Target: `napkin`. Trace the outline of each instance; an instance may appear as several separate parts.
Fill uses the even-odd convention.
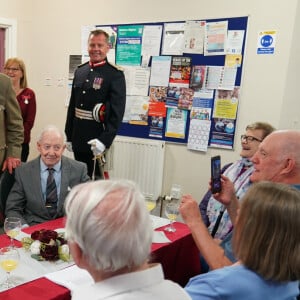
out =
[[[75,265],[71,266],[62,270],[46,274],[45,277],[50,280],[57,284],[61,285],[71,290],[71,291],[81,285],[91,284],[94,282],[90,274],[85,270],[81,269]]]
[[[153,233],[152,242],[155,243],[171,243],[171,240],[169,240],[163,231],[154,231]]]
[[[167,225],[171,222],[169,220],[164,218],[158,217],[159,216],[150,215],[152,222],[154,230],[155,229],[156,229],[163,226]]]
[[[19,241],[23,240],[21,239],[25,237],[30,237],[31,235],[22,231],[20,231],[20,232],[14,239]]]

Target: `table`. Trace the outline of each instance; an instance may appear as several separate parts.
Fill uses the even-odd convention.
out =
[[[183,286],[186,284],[189,278],[200,273],[200,267],[199,252],[194,242],[188,227],[184,223],[175,222],[174,225],[177,231],[173,233],[164,232],[166,235],[173,243],[152,244],[151,259],[152,262],[161,262],[165,274],[165,278],[172,280]],[[32,300],[70,300],[71,296],[70,291],[65,287],[58,285],[43,277],[37,279],[0,293],[0,299],[11,300],[17,300],[21,299]],[[43,229],[55,229],[64,227],[65,221],[64,217],[55,220],[29,227],[22,230],[27,233],[31,233],[36,230]],[[0,245],[1,247],[9,245],[9,238],[5,235],[0,235]],[[16,246],[21,246],[21,242],[15,241]],[[157,230],[163,230],[163,226]]]

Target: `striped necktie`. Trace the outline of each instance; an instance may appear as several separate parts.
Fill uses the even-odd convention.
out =
[[[56,215],[57,211],[57,189],[55,181],[53,174],[55,170],[53,168],[49,168],[47,169],[49,173],[48,176],[46,190],[46,207],[52,219]]]

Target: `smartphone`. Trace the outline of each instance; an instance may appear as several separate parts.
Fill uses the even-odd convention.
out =
[[[219,193],[221,190],[221,159],[219,155],[217,156],[211,157],[211,191],[214,195],[214,193]]]

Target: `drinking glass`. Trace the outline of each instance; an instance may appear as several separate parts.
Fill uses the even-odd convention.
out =
[[[4,248],[0,248],[0,264],[1,268],[5,270],[7,275],[5,282],[1,285],[6,289],[11,288],[15,286],[15,284],[11,279],[10,273],[17,267],[19,262],[20,258],[17,248],[9,247],[2,247]]]
[[[170,222],[169,226],[165,227],[165,229],[164,230],[168,232],[175,232],[176,230],[176,229],[173,224],[177,217],[179,213],[179,203],[176,201],[172,202],[172,201],[168,203],[167,203],[165,207],[165,213],[167,217],[170,221]]]
[[[20,233],[22,225],[21,223],[21,219],[17,217],[6,217],[4,223],[4,230],[6,233],[10,238],[10,246],[13,247],[14,247],[14,238]]]
[[[153,198],[153,195],[151,194],[144,194],[145,199],[147,208],[150,213],[156,206],[156,202]]]
[[[170,196],[172,200],[173,199],[180,200],[182,195],[182,189],[181,185],[177,184],[172,184],[170,192]]]

